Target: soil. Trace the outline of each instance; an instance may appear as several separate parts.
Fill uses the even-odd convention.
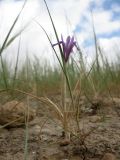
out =
[[[71,139],[70,143],[63,143],[64,140],[62,136],[62,129],[60,121],[57,119],[52,117],[49,113],[51,110],[46,107],[42,104],[32,101],[31,104],[34,109],[37,105],[37,115],[35,119],[29,123],[28,130],[28,144],[26,147],[28,147],[28,153],[24,153],[25,151],[25,138],[26,132],[25,126],[14,128],[4,128],[0,129],[0,160],[25,160],[25,155],[27,154],[28,156],[27,160],[102,160],[103,156],[107,153],[111,153],[119,160],[120,158],[120,98],[114,98],[114,104],[110,99],[105,99],[102,101],[98,101],[91,105],[87,103],[82,102],[82,111],[80,117],[80,129],[81,133],[89,133],[82,142],[82,135],[77,137],[71,134]],[[95,105],[97,106],[95,109]]]

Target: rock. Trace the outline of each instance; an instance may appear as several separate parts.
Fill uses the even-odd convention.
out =
[[[70,140],[66,139],[64,139],[60,142],[60,146],[66,146],[70,144]]]
[[[114,154],[110,153],[105,153],[105,154],[102,159],[103,160],[116,160],[116,158]]]
[[[41,130],[41,127],[39,125],[35,125],[35,126],[29,128],[29,133],[33,135],[39,135]]]
[[[22,102],[19,102],[14,100],[9,102],[8,102],[2,106],[0,106],[0,125],[6,125],[7,123],[7,127],[17,127],[22,125],[25,124],[25,118],[27,114],[28,107]],[[34,109],[33,109],[29,107],[29,117],[28,121],[30,121],[34,119],[36,114]]]
[[[47,135],[48,136],[52,136],[54,133],[53,129],[51,128],[44,128],[41,130],[41,134]]]
[[[100,122],[101,121],[101,117],[96,115],[95,116],[91,116],[89,121],[93,123]]]
[[[86,107],[84,104],[81,108],[81,112],[87,114],[91,114],[93,111],[94,110],[89,107]]]

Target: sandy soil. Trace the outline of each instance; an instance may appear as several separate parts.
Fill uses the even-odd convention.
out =
[[[85,133],[91,130],[93,131],[85,138],[84,144],[82,144],[81,139],[71,135],[71,140],[70,144],[63,146],[60,145],[62,141],[62,130],[60,121],[51,117],[48,118],[49,113],[44,106],[36,102],[32,102],[33,107],[38,106],[37,115],[34,121],[30,122],[28,132],[28,160],[101,160],[105,153],[111,153],[116,156],[116,159],[120,160],[120,103],[120,99],[115,99],[116,103],[113,104],[109,99],[104,101],[104,103],[97,104],[98,106],[95,112],[93,113],[94,107],[89,104],[84,104],[82,107],[83,112],[80,117],[80,127],[83,132],[83,129]],[[18,128],[0,129],[0,160],[24,160],[25,155],[24,151],[25,145],[25,127],[20,127]],[[91,108],[93,112],[88,112]],[[84,109],[88,107],[90,109]]]

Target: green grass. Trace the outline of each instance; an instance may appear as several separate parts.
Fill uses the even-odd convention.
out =
[[[1,64],[0,65],[0,88],[1,90],[6,88],[4,80],[4,76],[6,77],[6,81],[9,88],[12,88],[14,83],[14,87],[18,89],[23,89],[24,91],[31,92],[35,92],[36,95],[43,95],[49,93],[56,93],[60,92],[61,80],[61,71],[59,66],[56,67],[50,66],[46,59],[44,63],[39,60],[39,58],[35,57],[33,62],[28,56],[27,56],[25,61],[20,68],[19,65],[16,74],[16,78],[12,68],[5,58],[3,60],[4,74]],[[93,62],[89,68],[88,70],[88,68],[84,66],[84,70],[81,66],[77,67],[75,62],[71,60],[71,61],[67,67],[70,83],[73,90],[78,80],[79,82],[77,87],[84,95],[84,93],[89,94],[93,94],[98,93],[102,94],[106,93],[110,90],[111,94],[116,94],[117,92],[119,97],[120,85],[120,66],[119,61],[117,62],[109,63],[107,59],[108,58],[105,58],[104,63],[100,64],[99,67],[99,71],[93,60]]]

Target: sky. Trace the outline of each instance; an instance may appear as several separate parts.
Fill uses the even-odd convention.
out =
[[[97,38],[100,45],[103,50],[105,55],[111,60],[115,60],[115,49],[117,53],[120,51],[119,47],[120,41],[120,0],[46,0],[48,5],[55,24],[58,35],[61,37],[61,33],[65,40],[68,35],[72,35],[74,34],[79,45],[84,54],[90,62],[94,57],[94,50],[95,52],[93,33],[92,20],[92,16],[93,18],[94,25]],[[45,34],[36,21],[45,29],[53,43],[56,43],[56,39],[45,5],[43,0],[28,0],[28,1],[21,15],[21,16],[14,29],[11,36],[13,35],[22,28],[28,24],[21,36],[20,50],[20,54],[21,60],[25,60],[26,52],[30,57],[37,56],[41,61],[47,58],[50,63],[54,63],[55,57],[54,53],[52,51],[51,47]],[[0,0],[0,44],[2,45],[4,39],[12,24],[14,20],[18,14],[23,4],[24,0]],[[7,59],[11,60],[15,60],[17,55],[19,40],[20,40],[19,36],[11,45],[11,46],[6,49],[3,54]]]

